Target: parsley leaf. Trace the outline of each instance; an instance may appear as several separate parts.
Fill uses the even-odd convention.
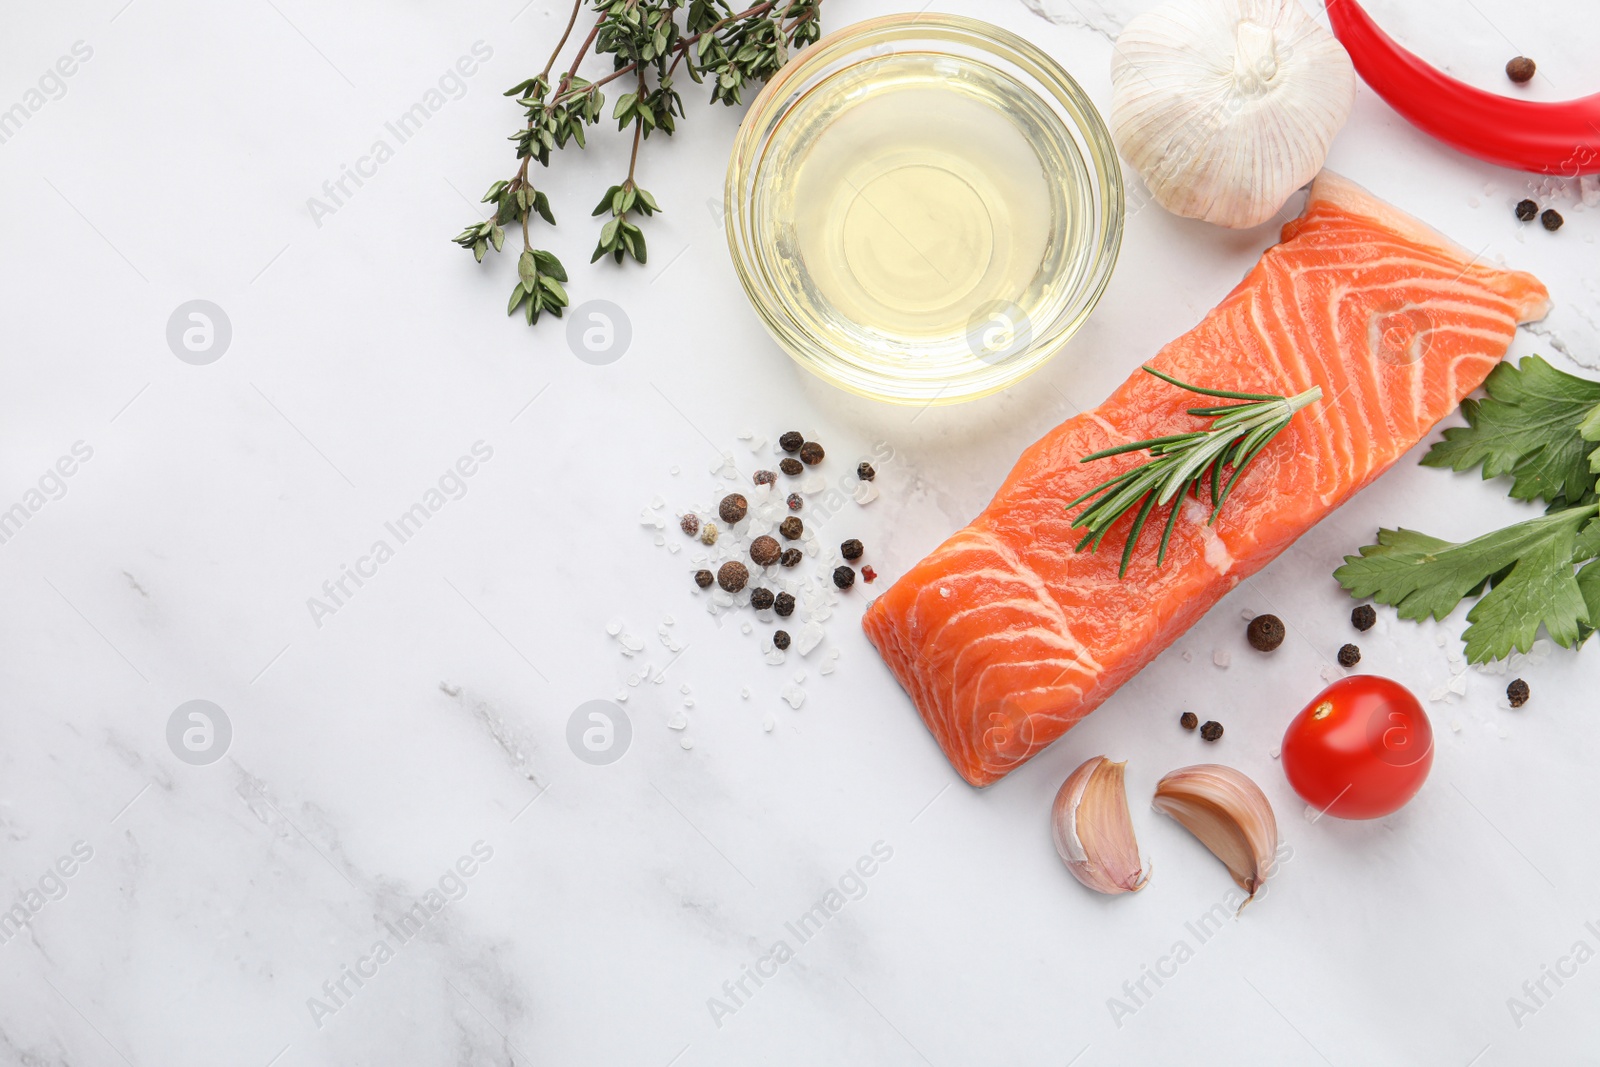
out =
[[[1463,401],[1461,410],[1469,425],[1446,430],[1442,441],[1434,445],[1421,461],[1425,465],[1462,471],[1481,466],[1485,480],[1510,474],[1514,481],[1509,495],[1516,499],[1577,504],[1594,492],[1600,468],[1600,451],[1593,442],[1600,440],[1600,384],[1558,371],[1539,356],[1529,356],[1518,365],[1499,364],[1485,381],[1487,399]]]
[[[1585,568],[1583,584],[1572,570],[1600,540],[1599,505],[1555,511],[1457,545],[1409,530],[1380,530],[1378,544],[1364,547],[1335,572],[1335,578],[1354,596],[1394,606],[1403,619],[1445,618],[1466,596],[1484,593],[1467,617],[1470,624],[1465,634],[1467,659],[1475,664],[1508,656],[1513,649],[1527,652],[1542,625],[1563,648],[1580,643],[1591,623],[1600,622],[1592,592],[1600,596],[1600,572],[1590,575],[1593,564]]]

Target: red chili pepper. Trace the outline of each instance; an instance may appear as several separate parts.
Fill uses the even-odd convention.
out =
[[[1521,170],[1569,176],[1600,173],[1600,94],[1568,102],[1550,103],[1515,99],[1481,90],[1447,76],[1401,46],[1375,24],[1355,0],[1330,0],[1326,9],[1334,31],[1344,45],[1360,75],[1389,105],[1418,128],[1460,151],[1489,162]]]

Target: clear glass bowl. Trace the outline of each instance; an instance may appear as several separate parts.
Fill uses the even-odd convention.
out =
[[[1040,49],[1008,31],[970,18],[942,15],[896,15],[863,21],[826,36],[783,68],[755,98],[737,136],[727,176],[728,238],[737,275],[769,332],[802,366],[838,386],[868,398],[913,405],[957,403],[991,394],[1024,378],[1060,350],[1091,313],[1109,281],[1120,247],[1125,213],[1120,165],[1105,122],[1080,86]],[[936,157],[925,155],[928,144],[942,140]]]

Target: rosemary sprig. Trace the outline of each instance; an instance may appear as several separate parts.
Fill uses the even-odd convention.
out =
[[[1142,369],[1165,382],[1200,395],[1241,402],[1188,409],[1190,415],[1214,420],[1210,429],[1169,435],[1101,450],[1081,458],[1084,463],[1145,449],[1153,458],[1110,479],[1066,505],[1068,510],[1093,500],[1071,523],[1072,528],[1087,530],[1076,551],[1095,551],[1110,528],[1126,513],[1139,506],[1122,554],[1119,577],[1125,576],[1136,545],[1154,508],[1168,505],[1172,508],[1162,535],[1157,565],[1163,564],[1184,496],[1193,493],[1198,499],[1208,479],[1212,511],[1207,525],[1213,523],[1245,468],[1266,445],[1287,426],[1298,411],[1323,397],[1318,385],[1292,397],[1216,390],[1189,384],[1147,366]],[[1224,472],[1231,467],[1232,475],[1224,482]]]
[[[530,324],[546,313],[559,317],[568,303],[566,269],[552,252],[534,247],[529,225],[536,217],[553,226],[556,222],[546,193],[535,188],[529,172],[532,161],[548,168],[552,152],[571,143],[585,148],[585,129],[602,121],[605,84],[631,74],[634,88],[617,99],[610,115],[622,132],[632,126],[632,147],[626,179],[609,187],[593,214],[611,216],[603,225],[591,262],[609,256],[619,263],[629,257],[644,264],[648,250],[639,220],[661,210],[653,196],[635,181],[642,141],[655,132],[671,136],[685,108],[672,79],[681,64],[693,83],[710,82],[710,102],[732,106],[742,103],[745,88],[765,82],[784,65],[792,51],[818,40],[820,0],[761,0],[739,10],[730,0],[573,0],[567,24],[542,71],[507,90],[524,112],[525,123],[509,139],[516,143],[517,167],[511,178],[493,183],[481,202],[494,206],[492,216],[468,226],[453,240],[481,262],[489,250],[501,251],[508,228],[520,228],[523,244],[507,314],[523,310]],[[586,6],[596,19],[577,45],[565,72],[552,81],[552,75]],[[611,57],[612,71],[590,81],[577,73],[590,55]]]

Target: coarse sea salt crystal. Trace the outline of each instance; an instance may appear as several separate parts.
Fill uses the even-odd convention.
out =
[[[665,500],[659,494],[651,498],[649,506],[652,509],[659,509],[665,505]]]
[[[835,660],[830,658],[821,664],[819,671],[822,675],[830,675],[836,670]]]
[[[1460,733],[1462,729],[1462,722],[1458,719],[1452,719],[1450,725],[1452,731]]]
[[[643,642],[629,633],[623,633],[620,638],[621,644],[627,649],[633,652],[643,651],[644,646]]]
[[[606,633],[612,637],[616,637],[621,633],[623,626],[619,621],[612,621],[606,625]]]
[[[654,544],[658,547],[665,546],[666,542],[664,534],[659,533],[654,536]]]
[[[1194,657],[1192,652],[1188,650],[1184,650],[1181,654],[1181,658],[1186,662],[1193,662]]]
[[[762,436],[758,436],[752,440],[749,447],[751,452],[755,453],[766,447],[768,442],[766,438]]]
[[[641,510],[640,517],[640,524],[649,527],[657,529],[665,529],[665,520],[660,516],[653,513],[647,508]]]
[[[799,670],[795,674],[792,679],[795,684],[803,684],[807,677],[807,673],[803,670]]]
[[[1224,649],[1216,649],[1213,653],[1212,659],[1215,666],[1226,669],[1231,666],[1231,653]]]
[[[686,735],[680,738],[680,747],[686,751],[692,749],[694,744],[691,738]]]
[[[787,651],[778,649],[774,647],[767,647],[764,651],[765,662],[771,665],[782,665],[786,660]]]
[[[681,712],[675,714],[669,718],[666,725],[670,729],[683,731],[688,725],[688,718]]]
[[[1467,685],[1466,678],[1462,675],[1453,676],[1447,685],[1448,691],[1459,696],[1464,696],[1467,691]]]
[[[1437,632],[1435,636],[1436,645],[1442,648],[1448,643],[1448,638],[1446,634],[1442,632]]]
[[[735,604],[733,597],[725,591],[719,589],[713,593],[712,601],[719,606],[724,607],[731,607]]]
[[[669,473],[673,476],[677,476],[681,473],[681,468],[677,465],[673,465],[669,470]]]
[[[794,641],[796,649],[801,656],[806,656],[820,643],[824,635],[823,627],[809,621],[802,629]]]
[[[1281,755],[1281,746],[1274,746],[1270,752],[1271,759],[1279,759]]]
[[[680,694],[689,695],[692,691],[691,685],[685,683],[680,686]]]
[[[1338,667],[1332,666],[1324,666],[1320,672],[1321,679],[1326,683],[1331,683],[1338,680],[1344,676],[1342,671]]]
[[[668,545],[669,552],[673,554],[677,554],[681,551],[681,546],[675,542]]]
[[[665,678],[664,674],[659,674],[659,672],[653,680],[653,684],[659,685],[665,682]]]
[[[627,679],[627,684],[632,687],[636,687],[640,682],[640,676],[636,673],[631,673]]]
[[[736,433],[736,439],[743,441],[747,441],[752,439],[754,435],[752,430],[747,429],[743,429]]]
[[[1428,701],[1436,703],[1442,701],[1449,692],[1448,685],[1438,685],[1429,690],[1428,695]]]
[[[765,732],[772,732],[775,725],[775,719],[773,715],[769,713],[763,717],[762,727]]]
[[[880,494],[879,490],[870,482],[859,482],[853,491],[852,496],[859,505],[866,505],[878,499]]]
[[[798,710],[805,701],[805,691],[797,686],[790,685],[785,687],[782,692],[782,699],[793,709]]]
[[[695,705],[693,698],[685,698],[683,702],[683,708],[693,708]]]
[[[747,687],[742,687],[741,690],[741,695],[742,699],[748,700],[750,697],[750,689]]]
[[[750,634],[752,631],[752,625],[747,621],[742,623],[741,624],[741,632],[745,634]]]
[[[1240,614],[1241,618],[1245,621],[1251,621],[1256,617],[1256,613],[1252,610],[1247,608],[1242,610]]]
[[[798,489],[805,494],[812,494],[819,493],[827,487],[826,479],[822,475],[813,473],[803,478]]]

